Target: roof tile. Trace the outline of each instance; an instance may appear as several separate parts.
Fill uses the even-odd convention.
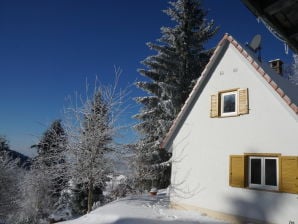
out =
[[[277,88],[276,91],[282,98],[285,94],[284,91],[280,88]]]
[[[273,81],[269,74],[268,75],[265,71],[253,57],[230,35],[229,34],[225,34],[223,38],[222,38],[214,52],[205,68],[197,82],[193,90],[190,94],[189,97],[175,120],[174,120],[173,124],[168,133],[163,141],[160,146],[162,148],[166,146],[170,140],[173,133],[174,133],[176,128],[178,127],[178,123],[181,121],[184,114],[187,109],[188,105],[191,105],[192,96],[200,87],[203,82],[203,80],[207,75],[209,67],[212,66],[212,63],[221,47],[226,43],[225,40],[229,41],[252,65],[256,70],[270,85],[273,89],[275,91],[280,95],[285,103],[290,106],[290,107],[298,116],[298,108],[296,104],[292,102],[291,98],[285,94],[285,93],[279,86],[275,81]]]
[[[274,88],[275,91],[278,87],[278,86],[272,79],[269,84]]]

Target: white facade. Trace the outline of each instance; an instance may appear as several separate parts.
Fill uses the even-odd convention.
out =
[[[173,153],[171,202],[176,205],[180,205],[185,207],[202,208],[217,212],[250,218],[279,224],[292,222],[298,224],[298,195],[294,194],[239,188],[229,186],[229,161],[230,155],[237,155],[247,153],[279,153],[283,156],[298,156],[298,116],[285,102],[272,87],[256,70],[251,64],[230,42],[227,49],[219,61],[211,66],[215,67],[208,81],[204,86],[195,103],[191,108],[187,116],[179,128],[169,146]],[[245,115],[221,118],[210,118],[210,96],[217,92],[236,88],[248,88],[249,100],[249,113]]]

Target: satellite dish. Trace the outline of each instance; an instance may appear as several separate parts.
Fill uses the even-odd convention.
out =
[[[248,46],[255,52],[260,49],[261,41],[261,36],[262,35],[259,34],[255,35]]]

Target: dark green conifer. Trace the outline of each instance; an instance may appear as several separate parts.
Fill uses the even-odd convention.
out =
[[[149,79],[149,81],[136,82],[136,86],[149,94],[147,96],[137,97],[136,101],[142,105],[141,111],[135,116],[140,122],[135,126],[136,130],[140,132],[142,137],[136,146],[138,178],[141,182],[148,185],[153,182],[157,187],[164,187],[169,184],[169,166],[165,169],[157,165],[153,166],[170,158],[163,150],[159,150],[159,145],[188,97],[196,81],[199,77],[210,57],[212,50],[206,50],[204,45],[217,31],[213,21],[209,22],[206,21],[206,13],[199,0],[179,0],[169,3],[170,7],[164,11],[171,19],[176,24],[172,27],[161,27],[162,37],[155,43],[147,43],[148,47],[156,52],[156,54],[148,57],[142,62],[146,67],[143,69],[139,69],[139,73]]]

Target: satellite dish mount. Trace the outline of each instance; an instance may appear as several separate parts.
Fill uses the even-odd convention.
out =
[[[262,35],[259,34],[255,35],[249,44],[246,45],[255,53],[258,53],[258,58],[260,62],[261,60],[261,36]]]

